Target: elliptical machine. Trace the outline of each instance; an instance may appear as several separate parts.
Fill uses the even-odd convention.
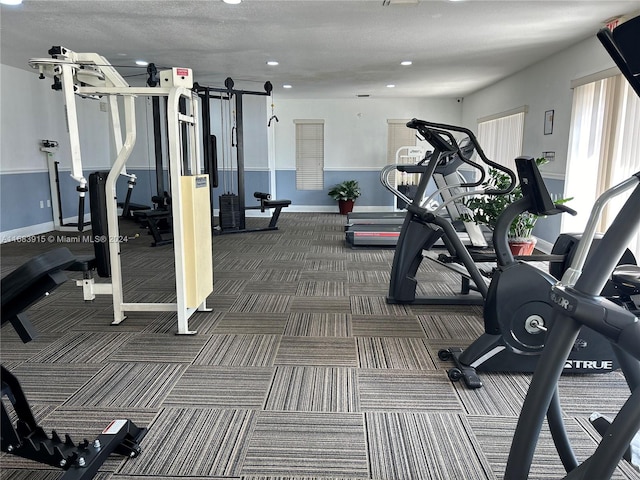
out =
[[[441,214],[447,206],[465,196],[476,194],[498,195],[509,193],[515,185],[515,175],[511,170],[488,159],[471,131],[463,127],[427,122],[423,120],[414,119],[407,123],[407,127],[415,129],[434,149],[427,163],[416,166],[399,165],[386,167],[414,173],[421,173],[417,191],[407,207],[408,211],[398,240],[394,256],[387,300],[391,304],[444,305],[482,305],[487,293],[487,284],[469,252],[459,237],[454,226],[448,218]],[[468,137],[481,160],[490,167],[500,170],[512,178],[509,187],[500,190],[492,189],[468,191],[450,195],[435,211],[429,211],[425,205],[433,195],[423,202],[422,200],[430,182],[443,159],[456,158],[476,169],[481,174],[478,180],[457,185],[450,185],[446,188],[466,189],[480,186],[484,179],[485,171],[483,167],[472,161],[464,154],[451,132],[458,132]],[[463,279],[461,294],[450,296],[422,297],[416,296],[417,282],[416,275],[424,257],[423,251],[430,249],[441,239],[450,255],[455,256],[464,264],[467,270]],[[396,196],[402,195],[386,184],[384,185]]]
[[[452,348],[440,350],[437,354],[442,361],[453,360],[456,365],[447,372],[452,381],[463,379],[468,388],[479,388],[483,384],[475,371],[533,372],[545,344],[546,333],[552,326],[553,303],[549,294],[557,279],[528,263],[515,260],[508,246],[507,234],[511,223],[519,215],[526,212],[541,216],[553,215],[564,212],[576,214],[566,205],[554,204],[545,186],[534,159],[529,157],[516,158],[516,166],[524,197],[511,204],[501,215],[494,231],[493,240],[498,266],[494,273],[489,286],[483,310],[485,332],[466,349]],[[607,373],[620,367],[609,342],[596,332],[585,327],[580,334],[565,365],[564,371],[574,373]]]

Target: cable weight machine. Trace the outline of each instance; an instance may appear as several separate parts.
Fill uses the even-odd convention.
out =
[[[199,85],[195,82],[193,90],[200,96],[202,105],[202,131],[205,172],[211,176],[211,208],[213,212],[215,199],[213,188],[223,186],[223,194],[219,196],[219,224],[213,233],[220,234],[239,233],[272,230],[277,230],[277,222],[282,209],[291,205],[291,200],[272,200],[269,193],[255,192],[254,196],[261,204],[253,206],[246,206],[245,186],[244,116],[243,99],[244,95],[271,96],[273,87],[270,81],[265,82],[263,91],[237,90],[234,81],[228,76],[224,88]],[[274,209],[268,226],[260,228],[246,228],[246,210],[259,209],[262,213],[269,209]],[[220,118],[222,138],[220,144],[222,155],[222,172],[219,173],[218,138],[210,132],[214,114],[210,101],[215,99],[220,100]],[[228,102],[226,111],[223,106],[224,101]],[[234,150],[235,152],[235,176],[233,172],[234,167]]]

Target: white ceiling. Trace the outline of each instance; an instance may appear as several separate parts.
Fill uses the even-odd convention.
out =
[[[1,6],[1,63],[25,69],[29,58],[46,56],[51,45],[61,45],[78,52],[96,52],[108,58],[132,84],[142,84],[146,78],[145,69],[124,68],[143,58],[161,67],[181,66],[193,68],[196,81],[203,85],[222,86],[225,78],[231,76],[238,87],[259,91],[267,79],[274,84],[274,94],[281,98],[353,98],[359,94],[369,94],[373,97],[462,97],[541,60],[596,33],[606,20],[616,16],[640,11],[640,0],[556,0],[538,1],[516,0],[470,0],[454,2],[447,0],[421,0],[416,4],[395,4],[414,0],[391,0],[392,5],[384,6],[382,0],[245,0],[239,5],[228,5],[219,0],[84,0],[70,1],[48,0],[26,0],[18,7]],[[265,64],[269,60],[277,60],[281,64],[273,68]],[[413,60],[413,65],[406,67],[400,65],[401,60]],[[291,84],[293,88],[285,91],[282,84]]]

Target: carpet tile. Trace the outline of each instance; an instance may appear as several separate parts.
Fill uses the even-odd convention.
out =
[[[312,336],[319,337],[323,336],[340,337],[347,337],[352,336],[352,327],[351,316],[347,314],[313,313],[291,313],[284,331],[284,335],[289,336]]]
[[[265,404],[265,410],[337,412],[358,412],[357,378],[355,370],[350,368],[324,367],[300,367],[278,366],[276,369],[269,395]]]
[[[164,406],[177,407],[188,405],[195,408],[211,408],[230,409],[235,408],[260,410],[263,405],[271,384],[273,375],[273,368],[202,366],[189,366],[162,403]]]
[[[300,365],[331,366],[357,366],[357,355],[355,346],[355,342],[353,338],[330,337],[285,337],[282,338],[275,360],[275,365]]]
[[[428,345],[424,339],[418,338],[367,337],[360,337],[356,338],[358,351],[359,367],[364,368],[401,369],[435,370],[435,365],[429,353]]]
[[[410,370],[357,369],[357,381],[361,411],[406,412],[462,411],[462,406],[448,378],[440,372],[430,372]]]
[[[228,410],[181,408],[163,408],[151,426],[142,443],[143,449],[152,451],[153,455],[142,455],[127,462],[120,472],[132,476],[150,476],[163,475],[173,478],[185,476],[208,477],[212,476],[235,477],[239,476],[246,453],[248,442],[255,425],[258,413],[250,410]]]
[[[261,412],[247,450],[242,473],[246,475],[260,474],[265,475],[319,476],[365,478],[369,478],[369,474],[363,420],[363,415],[355,413],[329,413],[307,412],[294,413],[286,412]]]
[[[179,379],[186,369],[186,365],[179,364],[153,363],[113,363],[106,366],[70,398],[65,402],[64,406],[91,407],[99,407],[144,408],[153,409],[159,407],[174,385]]]
[[[280,337],[276,335],[255,335],[221,334],[212,336],[192,363],[196,365],[239,366],[251,366],[255,367],[272,366],[276,355]]]
[[[471,455],[470,452],[479,452],[478,443],[465,419],[459,414],[418,413],[366,413],[367,436],[370,447],[371,478],[382,478],[392,480],[419,479],[430,480],[481,480],[496,479],[486,458],[482,455]]]

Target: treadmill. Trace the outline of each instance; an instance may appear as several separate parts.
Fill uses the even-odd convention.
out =
[[[347,221],[345,227],[345,232],[355,225],[366,225],[370,226],[379,225],[402,225],[406,215],[406,203],[404,207],[398,206],[402,211],[357,212],[350,212],[347,216]],[[420,146],[402,146],[395,152],[396,163],[417,163],[424,159],[429,152],[425,152],[424,148]],[[412,187],[416,188],[410,183],[402,186]],[[365,228],[361,231],[366,231],[371,229]]]
[[[390,211],[388,212],[351,212],[347,214],[347,221],[345,226],[345,230],[355,225],[401,225],[403,222],[406,215],[406,211],[395,212]]]
[[[403,213],[399,223],[395,224],[375,224],[371,225],[363,224],[358,224],[348,228],[345,233],[345,240],[352,248],[357,247],[395,247],[398,241],[406,213]]]
[[[455,229],[464,245],[469,247],[486,248],[490,244],[491,233],[488,229],[484,229],[472,222],[463,222],[459,219],[464,207],[458,202],[452,201],[451,198],[464,192],[464,187],[460,184],[466,181],[457,169],[465,162],[458,155],[463,155],[465,159],[469,159],[474,151],[474,145],[466,138],[460,145],[460,151],[440,158],[433,174],[434,182],[438,188],[424,203],[428,206],[439,195],[444,202]],[[359,247],[396,247],[407,212],[361,212],[349,214],[345,228],[345,240],[352,248]],[[417,163],[408,165],[396,164],[385,166],[381,172],[380,177],[381,183],[395,195],[400,201],[410,204],[412,200],[390,184],[389,177],[392,172],[398,171],[410,174],[420,174],[424,169],[424,165],[431,161],[430,152]],[[445,247],[440,239],[435,246]],[[416,169],[411,167],[416,165],[422,165]]]

